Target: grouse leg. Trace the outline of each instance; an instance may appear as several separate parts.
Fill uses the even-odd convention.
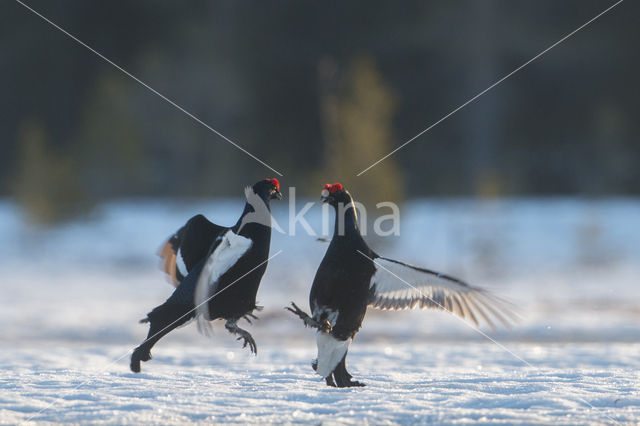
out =
[[[251,352],[255,355],[257,355],[257,346],[255,341],[249,332],[237,326],[237,320],[226,320],[225,327],[230,333],[235,334],[239,336],[236,340],[244,340],[243,348],[249,346]]]
[[[140,321],[141,323],[150,322],[150,327],[147,337],[134,351],[131,356],[130,369],[137,374],[141,371],[140,362],[145,362],[151,359],[151,349],[160,339],[173,330],[190,320],[194,315],[190,311],[189,306],[184,306],[165,303],[159,306],[149,313],[146,318]]]
[[[366,384],[357,381],[353,381],[351,375],[347,372],[346,367],[346,353],[340,362],[333,371],[333,375],[335,379],[337,387],[362,387]]]
[[[285,307],[286,310],[288,310],[300,318],[305,323],[305,327],[309,327],[316,328],[320,331],[327,333],[331,332],[332,327],[328,320],[323,323],[316,320],[311,317],[305,312],[298,307],[294,302],[291,302],[293,309],[289,307]]]
[[[325,383],[326,381],[327,386],[334,387],[338,387],[335,382],[333,378],[333,374],[330,374],[329,376],[325,378]]]

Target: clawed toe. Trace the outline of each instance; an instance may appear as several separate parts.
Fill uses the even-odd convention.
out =
[[[304,312],[293,302],[291,302],[291,307],[292,305],[293,309],[290,307],[288,306],[284,308],[296,315],[302,319],[309,316]]]
[[[352,380],[345,381],[337,375],[334,381],[334,375],[332,374],[325,378],[327,386],[341,388],[358,387],[362,387],[367,386],[363,383],[358,381]]]
[[[255,355],[257,355],[257,346],[255,341],[252,337],[252,336],[247,333],[245,336],[244,332],[237,340],[239,340],[243,339],[243,348],[246,348],[248,344],[251,353]]]
[[[247,331],[242,329],[237,326],[236,321],[227,321],[225,326],[230,333],[238,334],[237,340],[239,341],[243,338],[243,348],[247,348],[247,344],[254,355],[257,355],[257,346],[255,341],[251,335]]]
[[[363,383],[358,381],[350,381],[352,380],[345,382],[336,381],[337,385],[337,387],[341,388],[356,387],[363,387],[367,386]]]
[[[249,335],[244,335],[244,334],[239,336],[236,340],[238,341],[243,340],[243,348],[246,348],[248,344],[249,345],[250,351],[255,355],[257,355],[257,346],[255,340]]]
[[[301,309],[293,302],[290,303],[293,308],[289,307],[284,308],[299,317],[304,323],[305,327],[309,327],[316,328],[321,331],[327,333],[332,332],[332,326],[328,320],[322,323],[318,322]]]

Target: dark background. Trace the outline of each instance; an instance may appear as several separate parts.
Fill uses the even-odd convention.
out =
[[[476,1],[364,2],[273,1],[267,2],[67,1],[30,1],[26,3],[284,174],[280,182],[314,198],[325,181],[343,181],[363,200],[393,200],[422,196],[640,195],[640,146],[638,139],[639,2],[626,1],[361,177],[354,175],[609,6],[614,1]],[[0,3],[0,134],[3,140],[0,161],[0,195],[13,197],[35,221],[50,222],[81,214],[97,203],[121,197],[212,197],[239,193],[243,185],[274,174],[12,0]]]

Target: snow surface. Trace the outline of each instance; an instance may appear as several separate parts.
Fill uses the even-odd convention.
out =
[[[482,330],[495,344],[467,323],[440,311],[370,312],[347,357],[349,371],[368,387],[351,389],[329,389],[309,366],[316,352],[314,333],[282,308],[292,300],[304,308],[314,272],[327,246],[297,228],[296,236],[273,234],[272,252],[284,251],[270,262],[257,298],[265,307],[258,322],[247,327],[258,342],[258,357],[254,357],[226,332],[221,322],[214,323],[214,336],[208,339],[198,334],[193,324],[172,332],[153,349],[154,360],[142,364],[142,374],[129,373],[129,351],[144,339],[147,329],[136,321],[167,298],[172,290],[157,267],[156,251],[163,241],[193,214],[201,212],[223,224],[234,223],[243,203],[240,199],[213,203],[196,202],[181,204],[161,200],[120,202],[107,205],[85,220],[49,229],[36,229],[23,222],[14,204],[0,201],[0,265],[3,275],[0,297],[0,423],[44,422],[129,424],[224,423],[506,423],[603,424],[640,423],[640,201],[631,199],[595,200],[537,199],[485,202],[466,200],[413,201],[402,206],[401,236],[383,239],[367,236],[376,250],[388,256],[455,275],[512,301],[524,319],[511,330]],[[306,218],[320,232],[320,208],[316,206]],[[274,212],[281,226],[288,224],[288,208],[280,206]]]
[[[524,366],[509,354],[491,343],[463,344],[459,343],[403,344],[388,346],[373,344],[354,344],[349,359],[352,373],[368,385],[364,388],[340,389],[327,388],[312,372],[308,363],[314,352],[310,345],[283,346],[263,344],[257,358],[228,345],[207,344],[158,348],[156,358],[144,365],[142,374],[128,373],[126,360],[115,364],[110,362],[127,351],[127,346],[56,345],[38,350],[17,347],[2,353],[0,360],[5,371],[0,381],[3,390],[0,405],[0,418],[7,423],[21,422],[52,403],[52,407],[34,417],[34,421],[117,423],[247,422],[378,423],[469,423],[476,422],[580,424],[589,423],[633,422],[638,420],[640,400],[638,389],[638,344],[593,345],[583,344],[542,346],[535,344],[514,344],[510,348],[531,361],[533,367]]]

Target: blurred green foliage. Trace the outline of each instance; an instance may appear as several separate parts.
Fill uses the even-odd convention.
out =
[[[43,126],[35,120],[27,120],[21,124],[18,137],[20,149],[19,165],[14,182],[14,191],[16,198],[28,215],[30,221],[36,223],[45,223],[57,221],[64,219],[75,213],[83,202],[82,188],[79,184],[79,169],[74,157],[67,153],[57,152],[47,141],[47,134]]]
[[[372,59],[366,56],[360,56],[353,59],[342,73],[331,59],[325,59],[319,68],[320,82],[323,92],[321,99],[322,105],[325,145],[325,163],[315,186],[319,189],[328,175],[332,183],[340,181],[362,202],[373,202],[392,199],[400,202],[404,196],[404,183],[395,157],[376,165],[376,181],[372,184],[371,180],[358,178],[355,174],[368,167],[393,149],[393,120],[396,108],[396,99]]]

